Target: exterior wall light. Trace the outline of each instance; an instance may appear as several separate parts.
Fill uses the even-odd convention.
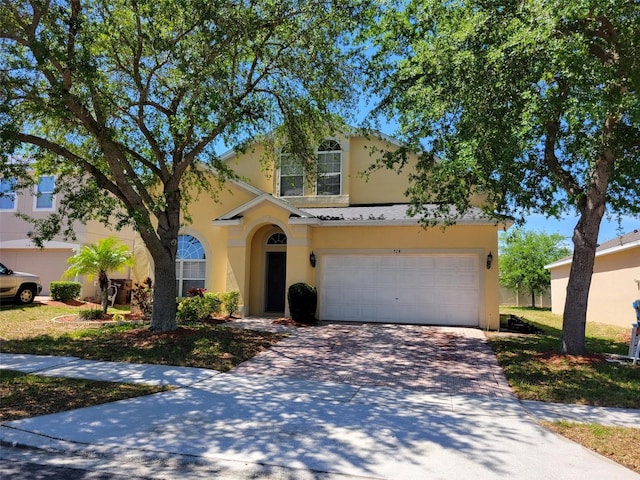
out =
[[[312,251],[309,257],[309,259],[311,267],[315,268],[316,264],[316,257],[313,251]]]
[[[486,263],[486,267],[487,269],[491,269],[492,262],[493,260],[493,256],[491,252],[491,250],[487,256]]]

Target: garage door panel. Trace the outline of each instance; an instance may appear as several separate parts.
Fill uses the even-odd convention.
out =
[[[479,276],[479,260],[476,254],[426,254],[422,255],[328,255],[322,257],[322,283],[321,316],[326,320],[386,322],[478,326]]]

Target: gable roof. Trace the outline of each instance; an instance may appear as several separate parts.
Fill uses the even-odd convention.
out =
[[[377,138],[396,146],[401,146],[402,142],[378,130],[366,130],[348,125],[346,125],[340,130],[333,133],[340,134],[350,137],[360,136],[365,137]],[[219,155],[219,161],[226,162],[236,157],[240,152],[234,148],[230,148]],[[252,145],[260,143],[261,139],[273,133],[274,132],[269,132],[269,133],[259,136],[248,145]]]
[[[216,219],[214,219],[214,222],[219,223],[226,221],[235,220],[243,216],[245,212],[257,205],[264,203],[271,203],[290,212],[290,215],[298,217],[308,217],[309,215],[285,201],[275,197],[270,194],[262,192],[262,193],[251,200],[228,212]]]
[[[597,247],[595,255],[597,257],[615,253],[633,248],[637,248],[640,247],[640,229],[636,229],[631,232],[622,235],[606,241]],[[572,256],[568,256],[555,262],[545,266],[546,269],[550,269],[565,265],[568,265],[572,263]]]

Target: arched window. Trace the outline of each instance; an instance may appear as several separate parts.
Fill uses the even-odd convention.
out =
[[[267,245],[286,245],[287,243],[287,238],[285,234],[280,232],[278,232],[273,234],[269,237],[267,241]]]
[[[179,297],[187,296],[187,292],[192,288],[204,288],[206,271],[206,260],[203,246],[199,240],[190,235],[180,235],[178,239],[176,263],[176,270],[177,292]]]
[[[318,172],[316,184],[316,195],[341,195],[341,189],[342,153],[341,146],[337,141],[331,140],[326,140],[319,145],[317,157],[318,159]]]

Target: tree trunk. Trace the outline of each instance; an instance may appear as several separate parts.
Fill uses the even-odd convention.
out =
[[[155,270],[155,285],[153,293],[153,305],[151,323],[150,329],[155,332],[164,332],[176,330],[177,326],[176,319],[176,286],[175,259],[167,255],[160,259],[154,257]]]
[[[574,230],[573,239],[574,249],[568,284],[563,318],[562,341],[561,351],[566,354],[579,355],[586,353],[585,339],[586,317],[589,291],[592,277],[600,225],[605,211],[605,200],[604,193],[598,195],[588,196],[578,222]]]
[[[154,261],[155,286],[153,294],[153,305],[150,329],[155,332],[164,332],[177,330],[176,313],[176,276],[175,265],[177,249],[177,241],[180,224],[180,208],[181,196],[178,189],[173,190],[165,186],[166,209],[158,217],[157,233],[147,232],[147,236],[141,233]]]
[[[535,292],[533,291],[531,291],[531,307],[534,308],[535,308]]]
[[[102,309],[104,314],[106,314],[108,309],[108,296],[109,280],[107,274],[102,270],[101,270],[98,277],[99,281],[98,280],[100,290],[102,295],[101,302]]]

